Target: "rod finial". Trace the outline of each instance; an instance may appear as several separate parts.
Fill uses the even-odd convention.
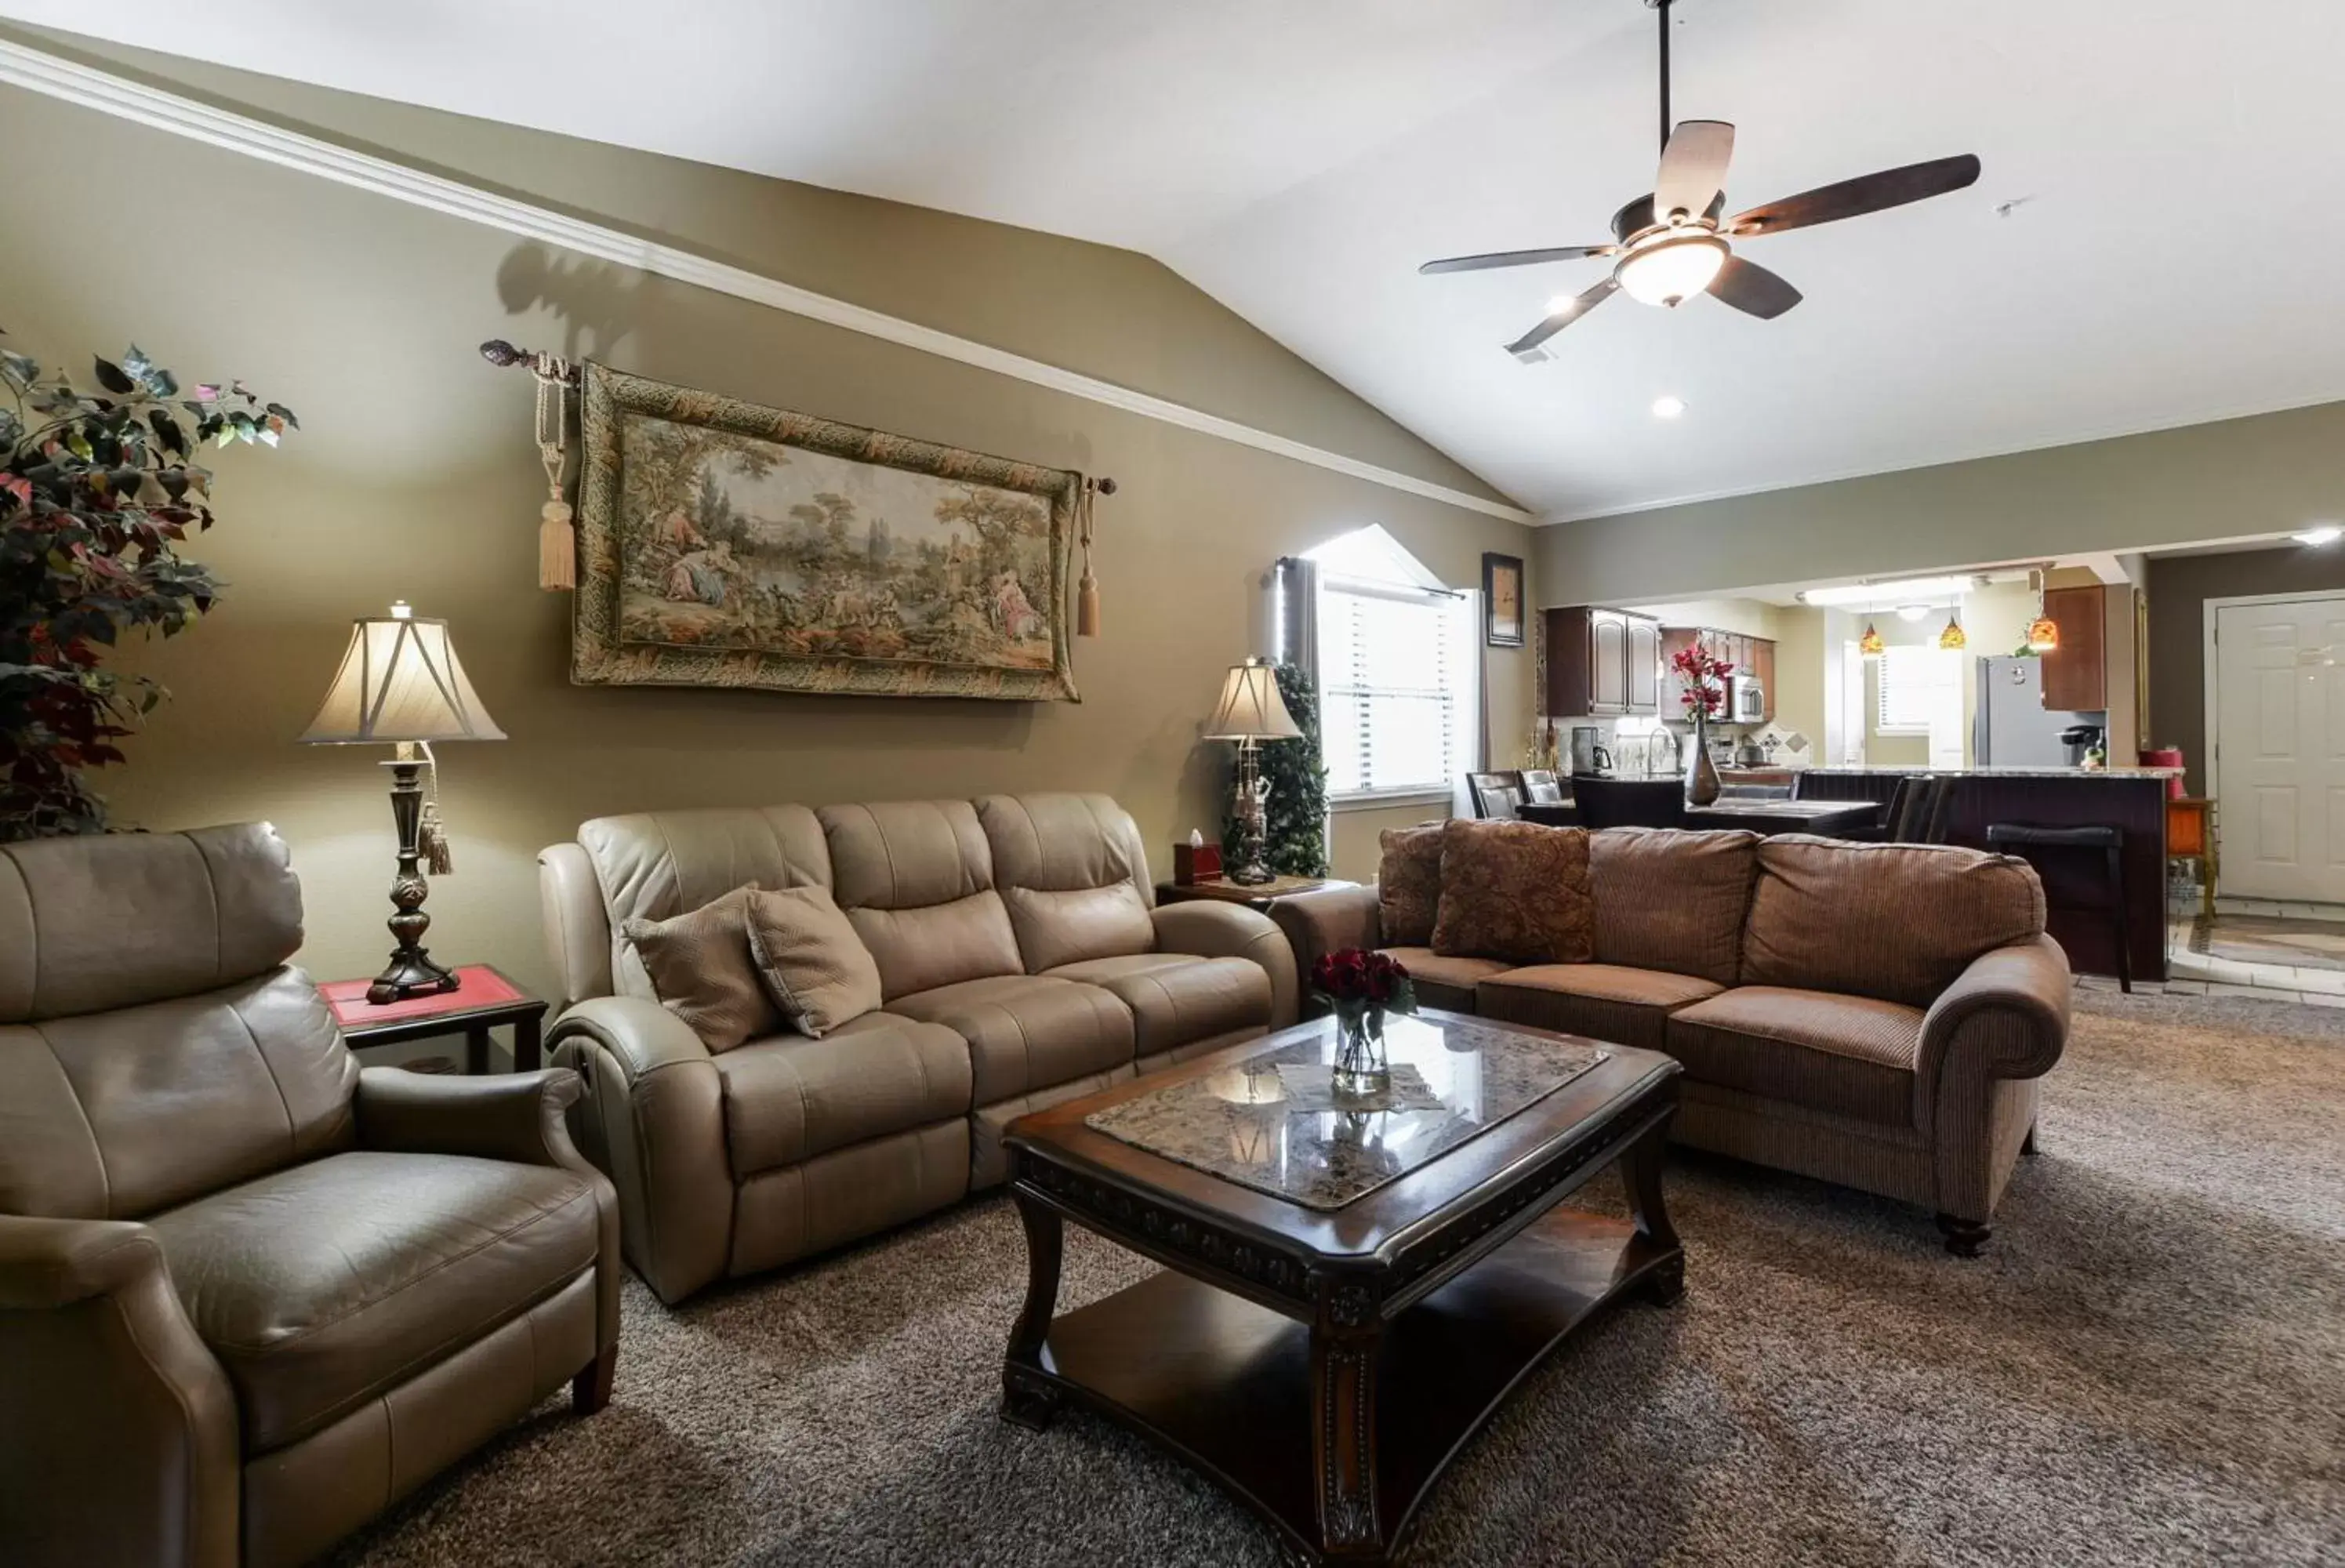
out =
[[[478,348],[482,358],[494,366],[507,368],[530,361],[534,357],[502,339],[492,339],[482,342]]]

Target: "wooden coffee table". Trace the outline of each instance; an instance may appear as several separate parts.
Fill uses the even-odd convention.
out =
[[[1039,1430],[1071,1399],[1143,1433],[1230,1489],[1307,1562],[1389,1563],[1440,1473],[1531,1367],[1607,1301],[1633,1290],[1666,1305],[1682,1294],[1682,1254],[1661,1200],[1660,1161],[1680,1068],[1665,1055],[1430,1011],[1389,1026],[1396,1079],[1409,1077],[1421,1108],[1385,1119],[1318,1108],[1307,1063],[1332,1055],[1332,1020],[1322,1019],[1018,1119],[1008,1130],[1014,1198],[1028,1238],[1030,1280],[1005,1358],[1003,1416]],[[1165,1270],[1110,1298],[1054,1319],[1066,1220],[1166,1265]],[[1621,1168],[1633,1218],[1623,1220],[1558,1208],[1561,1199],[1613,1164]],[[1596,1049],[1606,1058],[1515,1108],[1541,1079],[1534,1058]],[[1335,1207],[1343,1191],[1364,1180],[1382,1183]],[[1103,1115],[1122,1137],[1087,1123]]]

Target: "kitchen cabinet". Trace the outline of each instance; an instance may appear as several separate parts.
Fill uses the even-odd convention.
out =
[[[1548,675],[1544,709],[1547,717],[1558,719],[1651,715],[1659,711],[1660,682],[1660,628],[1656,621],[1601,607],[1569,607],[1546,611]]]
[[[2046,590],[2043,595],[2045,613],[2058,625],[2058,647],[2041,655],[2041,706],[2051,712],[2102,711],[2107,707],[2104,588],[2096,585]]]

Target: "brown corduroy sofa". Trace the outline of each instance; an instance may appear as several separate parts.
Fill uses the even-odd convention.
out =
[[[2039,1078],[2059,1060],[2068,1030],[2071,977],[2063,950],[2046,933],[2043,889],[2025,862],[1967,849],[1626,827],[1590,833],[1594,962],[1525,966],[1385,943],[1376,886],[1333,888],[1281,900],[1272,908],[1305,975],[1318,954],[1350,946],[1386,949],[1411,969],[1422,1004],[1668,1052],[1685,1067],[1674,1140],[1914,1203],[1934,1210],[1951,1251],[1974,1256],[2018,1157],[2032,1146]]]

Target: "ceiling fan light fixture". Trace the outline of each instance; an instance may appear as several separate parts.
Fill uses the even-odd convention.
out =
[[[1649,305],[1671,306],[1705,290],[1717,276],[1728,257],[1727,244],[1709,232],[1685,233],[1681,231],[1662,236],[1636,247],[1616,266],[1615,278],[1620,288],[1632,297]]]

